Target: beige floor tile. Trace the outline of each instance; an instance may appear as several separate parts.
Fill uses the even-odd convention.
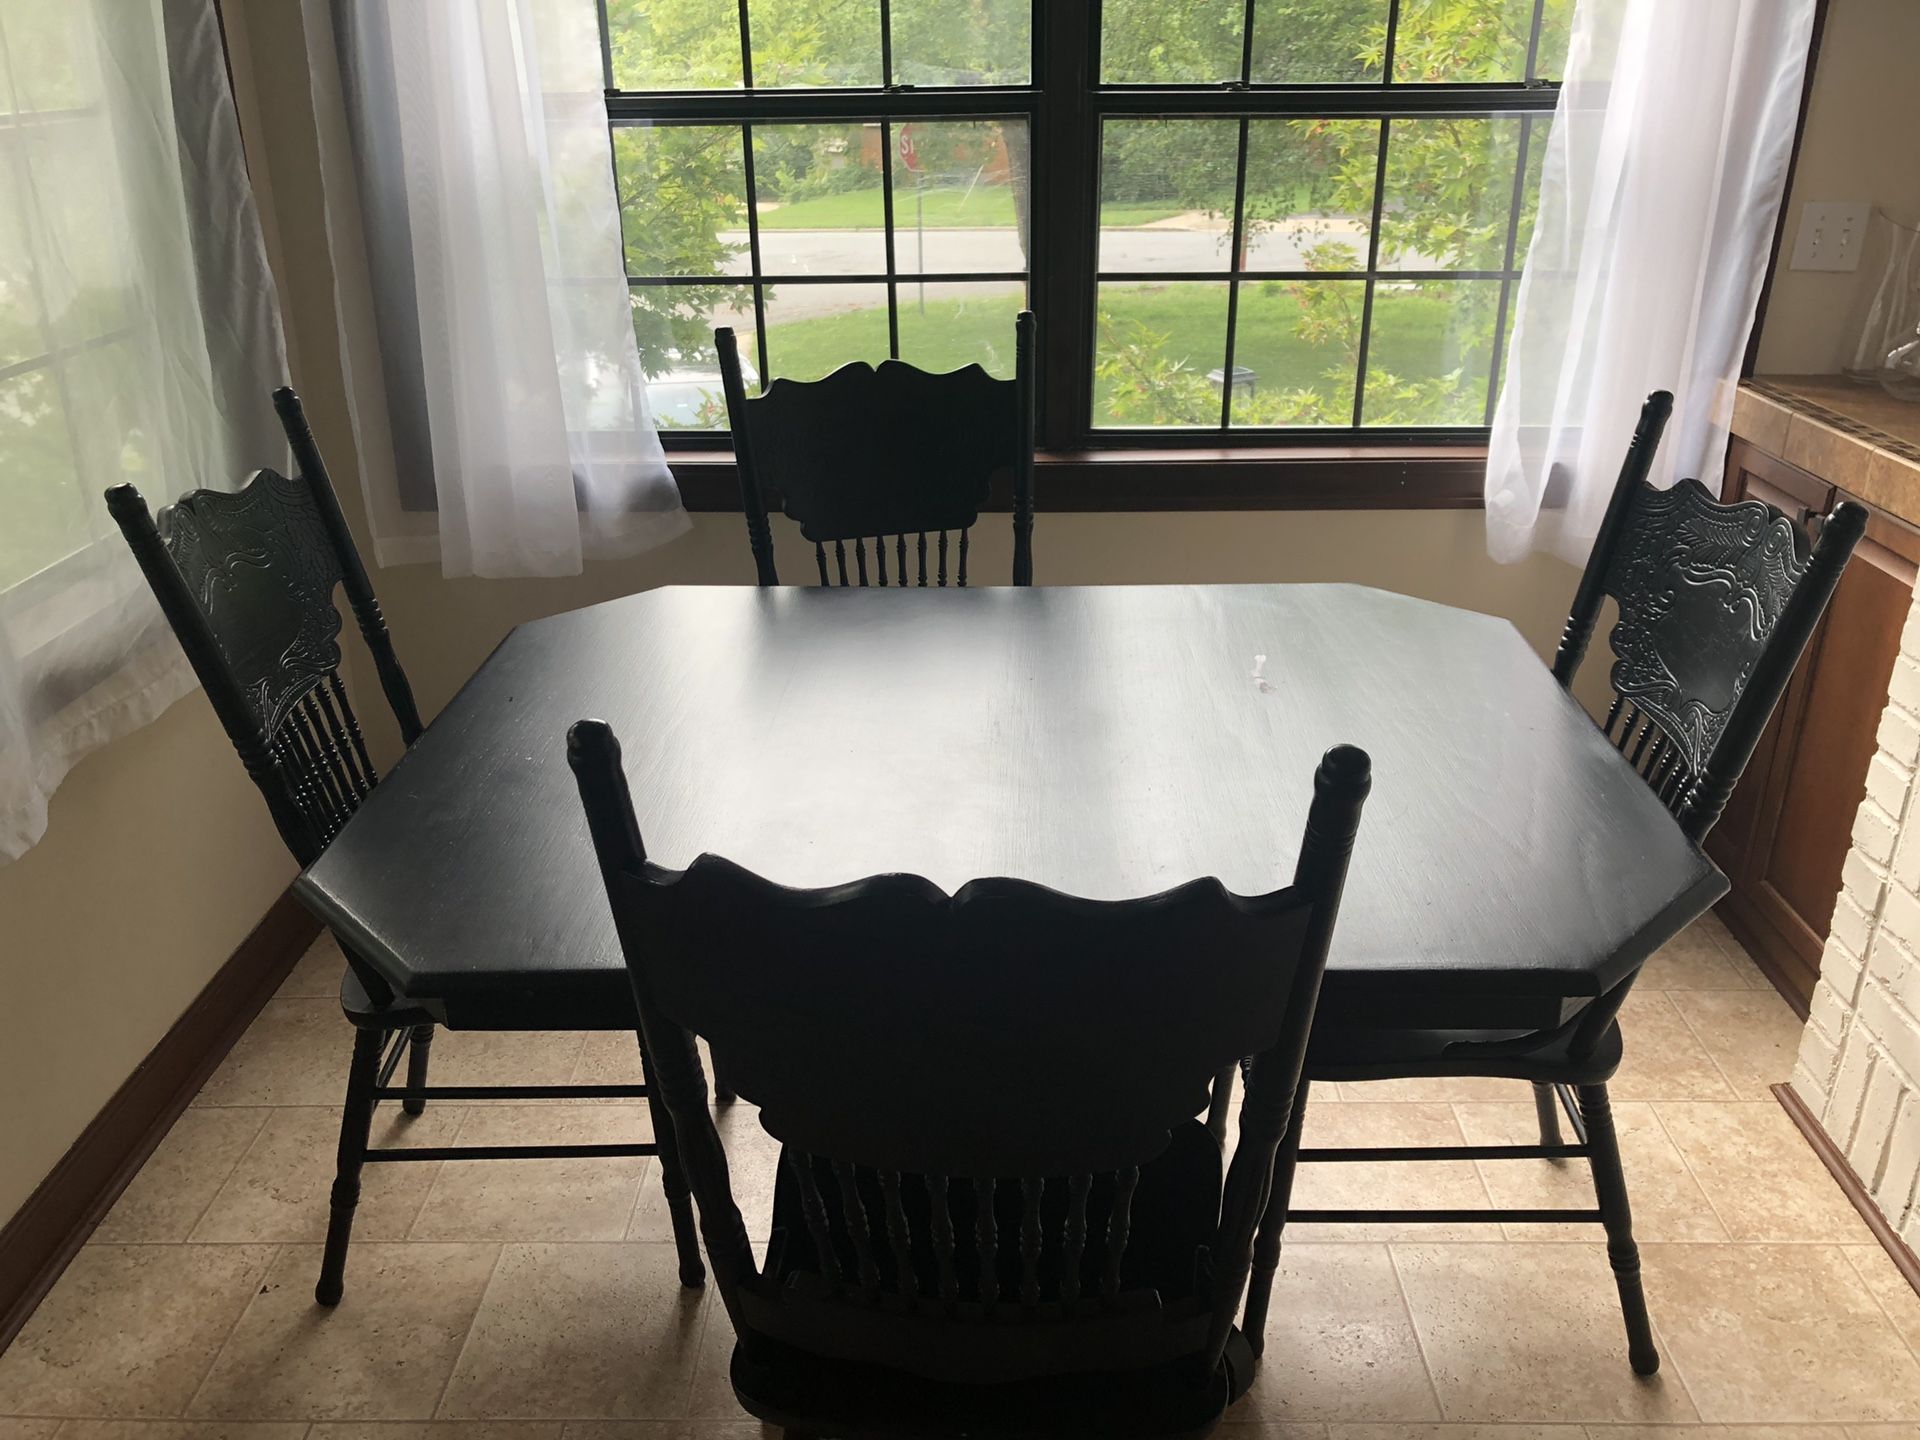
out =
[[[733,1195],[739,1205],[749,1238],[757,1246],[764,1245],[770,1232],[772,1204],[780,1153],[779,1144],[759,1125],[757,1108],[741,1102],[718,1108],[714,1118],[728,1156]],[[627,1232],[628,1240],[667,1243],[674,1239],[656,1161],[652,1161],[641,1180],[637,1202]]]
[[[304,1440],[308,1433],[306,1422],[135,1421],[113,1420],[71,1420],[59,1431],[59,1440]],[[7,1434],[0,1428],[0,1440]]]
[[[1328,1091],[1337,1091],[1337,1098],[1343,1101],[1365,1103],[1447,1103],[1457,1101],[1497,1102],[1527,1096],[1530,1088],[1523,1082],[1483,1076],[1457,1076],[1340,1083],[1316,1086],[1311,1093],[1316,1103],[1325,1098]]]
[[[564,1427],[559,1422],[545,1423],[468,1421],[439,1422],[351,1422],[318,1424],[308,1433],[307,1440],[562,1440]]]
[[[570,1083],[586,1037],[582,1032],[498,1032],[437,1030],[432,1045],[428,1083],[448,1085],[560,1085]]]
[[[734,1395],[729,1375],[729,1368],[735,1344],[735,1330],[723,1306],[714,1303],[708,1307],[700,1330],[687,1414],[696,1419],[752,1422]]]
[[[184,1242],[219,1189],[261,1129],[270,1112],[265,1109],[186,1109],[110,1210],[92,1237],[98,1243]]]
[[[751,1420],[707,1420],[625,1421],[574,1421],[566,1424],[563,1440],[780,1440],[784,1433],[780,1428]]]
[[[1843,1427],[1818,1425],[1760,1426],[1701,1424],[1684,1426],[1590,1426],[1587,1433],[1591,1440],[1846,1440],[1850,1432]]]
[[[1602,1244],[1396,1245],[1391,1249],[1445,1417],[1459,1421],[1558,1423],[1689,1421],[1698,1418],[1683,1386],[1670,1372],[1646,1381],[1631,1373],[1615,1287]]]
[[[1703,1419],[1726,1423],[1838,1423],[1920,1419],[1920,1367],[1838,1246],[1749,1244],[1728,1246],[1648,1246],[1643,1251],[1649,1302],[1665,1352],[1682,1377]]]
[[[84,1417],[166,1417],[180,1415],[274,1257],[272,1247],[167,1245],[115,1246],[85,1245],[6,1352],[0,1355],[0,1413]]]
[[[1332,1424],[1328,1428],[1330,1440],[1586,1440],[1586,1431],[1580,1426],[1549,1424],[1523,1424],[1519,1425],[1435,1423],[1431,1424]],[[1684,1440],[1691,1432],[1670,1430],[1665,1433],[1673,1440]]]
[[[1717,1241],[1729,1237],[1656,1117],[1653,1106],[1631,1102],[1612,1107],[1629,1188],[1634,1231],[1641,1240]],[[1584,1161],[1500,1160],[1476,1162],[1493,1203],[1503,1207],[1593,1209],[1596,1203],[1590,1166]],[[1476,1144],[1537,1144],[1538,1115],[1531,1102],[1499,1105],[1461,1104],[1454,1107],[1467,1141]],[[1562,1241],[1597,1238],[1598,1229],[1561,1224],[1507,1225],[1501,1227],[1509,1240]]]
[[[571,1084],[636,1085],[645,1083],[636,1035],[633,1031],[617,1031],[594,1031],[586,1034],[571,1077]]]
[[[280,998],[312,998],[338,1000],[347,963],[331,931],[324,931],[307,950],[283,983],[277,993]]]
[[[1221,1424],[1216,1432],[1226,1440],[1327,1440],[1328,1426],[1315,1422],[1243,1422],[1230,1417]],[[1239,1410],[1228,1411],[1229,1417],[1239,1415]]]
[[[1771,991],[1674,993],[1669,997],[1698,1036],[1740,1099],[1770,1099],[1769,1086],[1790,1079],[1804,1025],[1777,993]]]
[[[1870,1292],[1911,1349],[1920,1357],[1920,1298],[1876,1240],[1864,1244],[1843,1246],[1843,1251]]]
[[[1299,1166],[1292,1195],[1294,1208],[1487,1208],[1488,1195],[1471,1160],[1409,1163],[1312,1163]],[[1454,1145],[1465,1143],[1451,1105],[1436,1103],[1309,1105],[1301,1137],[1306,1147],[1361,1147],[1403,1145]],[[1290,1225],[1287,1232],[1303,1242],[1340,1240],[1379,1241],[1400,1237],[1428,1240],[1499,1241],[1497,1225]]]
[[[1285,1247],[1273,1290],[1260,1375],[1235,1414],[1249,1420],[1386,1420],[1439,1419],[1439,1411],[1387,1247],[1379,1244],[1297,1244]]]
[[[276,998],[269,1001],[203,1087],[193,1103],[197,1106],[339,1106],[343,1100],[355,1031],[343,1016],[337,998]]]
[[[335,1173],[340,1114],[338,1108],[288,1107],[273,1110],[262,1130],[195,1225],[193,1239],[206,1242],[259,1241],[316,1242],[324,1238],[328,1221],[330,1192]],[[404,1239],[439,1169],[438,1162],[371,1163],[362,1167],[362,1191],[355,1215],[354,1242]],[[383,1149],[448,1144],[457,1133],[464,1113],[460,1107],[431,1105],[420,1117],[406,1117],[397,1105],[382,1104],[376,1112],[371,1143]]]
[[[1738,990],[1749,988],[1740,966],[1736,964],[1732,956],[1742,953],[1722,923],[1710,914],[1703,917],[1647,959],[1635,986],[1648,991]]]
[[[1920,1424],[1889,1423],[1846,1426],[1844,1433],[1848,1440],[1920,1440]]]
[[[670,1245],[589,1243],[506,1245],[438,1414],[443,1418],[607,1419],[678,1418],[685,1414],[707,1291],[688,1291],[678,1285],[675,1255]]]
[[[315,1303],[312,1292],[322,1253],[319,1246],[285,1246],[188,1408],[194,1416],[305,1419],[430,1419],[447,1382],[498,1257],[498,1247],[489,1245],[355,1243],[348,1257],[343,1301],[331,1310]]]
[[[1736,1098],[1729,1085],[1698,1036],[1686,1024],[1669,993],[1637,989],[1630,992],[1619,1014],[1625,1054],[1620,1070],[1608,1085],[1613,1102],[1645,1100],[1723,1100]]]
[[[625,1234],[648,1163],[645,1158],[610,1158],[451,1162],[441,1165],[408,1236],[420,1240],[620,1240]],[[540,1104],[471,1107],[457,1135],[460,1145],[647,1143],[653,1135],[645,1105]]]
[[[63,1422],[53,1419],[27,1419],[0,1417],[0,1440],[50,1440]]]
[[[1733,1239],[1743,1241],[1862,1243],[1872,1238],[1864,1223],[1777,1101],[1732,1103],[1668,1103],[1653,1107]],[[1701,1238],[1648,1235],[1649,1239]]]

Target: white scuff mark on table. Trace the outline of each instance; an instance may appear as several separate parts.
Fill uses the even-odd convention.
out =
[[[1251,674],[1255,689],[1262,693],[1270,693],[1273,687],[1265,676],[1264,671],[1268,657],[1264,654],[1255,654],[1253,661],[1253,667]]]

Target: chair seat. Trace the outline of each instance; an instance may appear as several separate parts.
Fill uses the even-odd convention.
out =
[[[1463,1076],[1515,1079],[1534,1083],[1582,1085],[1604,1083],[1617,1070],[1623,1054],[1620,1027],[1615,1021],[1588,1054],[1575,1057],[1570,1048],[1578,1026],[1571,1024],[1547,1035],[1465,1030],[1375,1029],[1316,1025],[1311,1035],[1303,1074],[1312,1082],[1379,1080]]]
[[[1227,1348],[1227,1363],[1203,1384],[1197,1383],[1191,1359],[1129,1372],[1105,1372],[986,1386],[932,1381],[876,1366],[828,1359],[762,1338],[734,1350],[730,1375],[738,1399],[749,1413],[772,1424],[848,1440],[890,1440],[906,1434],[937,1439],[990,1435],[1002,1440],[1179,1440],[1211,1434],[1230,1404],[1250,1383],[1256,1361],[1237,1330]]]

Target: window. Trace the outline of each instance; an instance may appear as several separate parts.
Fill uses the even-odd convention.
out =
[[[1043,443],[1051,447],[1482,441],[1491,415],[1512,292],[1527,243],[1573,0],[1123,0],[1035,7],[1027,0],[603,0],[605,67],[634,318],[657,421],[694,445],[726,424],[710,331],[731,324],[758,376],[817,377],[848,361],[896,356],[934,370],[975,363],[1010,374],[1013,314],[1028,304],[1041,316]]]

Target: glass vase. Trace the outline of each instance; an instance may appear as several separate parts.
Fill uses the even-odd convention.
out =
[[[1883,383],[1920,379],[1908,371],[1920,353],[1913,343],[1920,334],[1920,228],[1907,226],[1876,208],[1873,214],[1865,252],[1871,267],[1877,258],[1879,279],[1855,321],[1855,342],[1843,373],[1863,383]]]

